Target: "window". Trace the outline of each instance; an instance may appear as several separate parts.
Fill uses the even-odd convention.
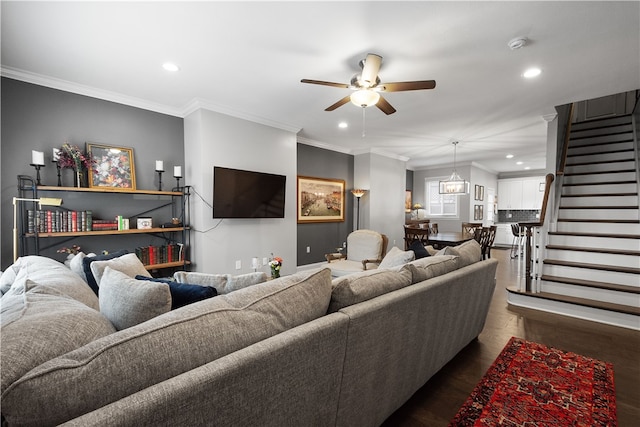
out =
[[[442,217],[446,216],[453,217],[458,217],[458,195],[439,194],[439,180],[431,181],[425,179],[426,197],[428,201],[426,208],[428,216],[438,216]]]

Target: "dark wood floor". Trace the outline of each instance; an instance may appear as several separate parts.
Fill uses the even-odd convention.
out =
[[[493,249],[491,257],[499,259],[496,289],[485,327],[479,338],[471,343],[440,371],[429,380],[413,397],[386,420],[383,427],[446,426],[460,407],[511,337],[514,336],[612,363],[614,368],[618,422],[620,427],[640,426],[640,332],[578,319],[527,309],[509,306],[506,301],[506,287],[515,283],[517,261],[509,259],[509,251]]]

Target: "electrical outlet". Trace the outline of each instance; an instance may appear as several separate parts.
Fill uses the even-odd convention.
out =
[[[306,253],[310,253],[310,246],[307,246],[306,249]]]
[[[266,266],[268,263],[268,258],[266,257],[263,258],[263,264],[261,265]]]
[[[241,260],[236,260],[235,265],[236,270],[240,270],[241,268]]]

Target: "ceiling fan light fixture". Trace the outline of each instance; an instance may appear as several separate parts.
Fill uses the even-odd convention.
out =
[[[350,96],[350,99],[352,103],[360,107],[368,107],[374,105],[379,101],[380,97],[380,93],[370,90],[366,89],[362,89],[352,93]]]

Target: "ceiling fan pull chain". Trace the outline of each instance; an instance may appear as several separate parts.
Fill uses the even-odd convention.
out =
[[[365,114],[366,108],[364,105],[362,108],[362,138],[364,138],[366,134],[365,133]]]

